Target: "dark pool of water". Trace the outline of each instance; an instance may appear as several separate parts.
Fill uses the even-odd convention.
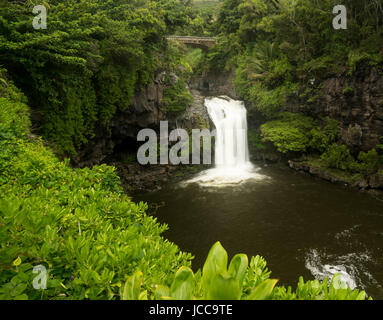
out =
[[[206,188],[194,184],[182,187],[178,184],[168,185],[158,191],[135,195],[134,201],[145,201],[151,204],[163,204],[155,214],[159,221],[169,225],[169,230],[163,235],[178,245],[183,250],[194,254],[193,269],[202,267],[210,247],[219,240],[231,256],[237,253],[245,253],[250,256],[259,254],[265,257],[274,278],[280,279],[280,284],[296,286],[300,274],[307,280],[321,277],[337,270],[343,271],[359,288],[364,290],[375,299],[383,299],[383,203],[367,195],[297,173],[286,167],[270,166],[261,168],[259,172],[269,179],[248,182],[238,186],[221,188]]]

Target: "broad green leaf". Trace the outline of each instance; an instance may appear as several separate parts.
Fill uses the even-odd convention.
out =
[[[248,266],[248,259],[247,255],[243,254],[238,254],[233,257],[233,258],[230,263],[228,270],[228,274],[239,282],[239,285],[242,289],[242,285]]]
[[[339,274],[335,274],[332,278],[329,287],[328,299],[333,300],[345,300],[348,295],[347,284],[343,281],[341,279],[341,275]]]
[[[26,290],[27,286],[27,284],[25,283],[20,283],[11,290],[11,295],[15,297],[18,296],[19,296]]]
[[[278,280],[274,279],[267,279],[256,287],[251,293],[248,297],[248,300],[265,300],[269,298]]]
[[[194,276],[193,271],[189,268],[185,267],[181,267],[177,272],[171,286],[170,293],[171,297],[172,297],[178,300],[190,300],[192,296],[194,285]]]
[[[212,279],[208,288],[206,298],[209,300],[239,300],[241,297],[241,290],[238,282],[235,278],[231,277],[225,277],[219,274]]]
[[[142,291],[139,295],[138,300],[148,300],[148,295],[146,290],[144,291]]]
[[[121,297],[122,300],[138,300],[140,293],[141,286],[142,282],[142,272],[138,271],[134,274],[134,275],[130,276],[124,285]]]
[[[365,300],[366,298],[366,293],[363,291],[361,291],[357,296],[355,299],[356,300]]]
[[[202,281],[204,289],[207,291],[213,278],[217,275],[222,274],[222,275],[227,272],[227,268],[228,256],[226,250],[222,246],[220,242],[216,242],[213,246],[210,251],[206,260],[203,268]]]
[[[155,299],[158,300],[163,299],[163,297],[167,297],[170,296],[170,291],[169,287],[162,285],[158,285],[158,286],[155,291],[154,296],[155,294]]]
[[[14,300],[28,300],[28,296],[26,294],[23,294],[19,295],[15,297],[14,296]]]

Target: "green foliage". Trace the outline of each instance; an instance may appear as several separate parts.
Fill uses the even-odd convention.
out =
[[[220,0],[191,0],[191,9],[189,12],[189,24],[182,26],[182,32],[183,34],[199,36],[209,36],[213,35],[214,31],[214,24],[217,14]]]
[[[277,116],[278,112],[280,112],[282,107],[285,103],[288,97],[296,88],[295,84],[288,83],[285,85],[280,86],[273,89],[269,89],[265,87],[260,83],[257,83],[249,89],[249,93],[250,101],[254,101],[252,105],[254,109],[262,113],[265,117],[269,119],[273,118]]]
[[[354,89],[352,87],[348,86],[343,90],[343,94],[348,97],[352,96],[354,93]]]
[[[27,1],[3,1],[0,5],[0,64],[5,66],[16,83],[28,96],[30,106],[41,113],[41,134],[53,144],[58,155],[74,157],[79,149],[102,130],[105,135],[109,133],[108,124],[116,111],[128,108],[133,94],[151,81],[159,67],[167,69],[166,60],[173,52],[167,49],[166,34],[170,34],[178,28],[189,24],[189,5],[185,6],[185,0],[175,0],[106,1],[100,0],[90,1],[53,0],[48,2],[49,27],[45,30],[33,30],[32,23],[31,3]]]
[[[167,44],[163,59],[160,59],[159,70],[165,70],[166,74],[173,73],[179,76],[179,78],[186,82],[190,79],[190,77],[193,72],[190,62],[187,57],[188,52],[188,48],[183,44],[179,42],[175,41],[168,41]],[[164,79],[167,80],[169,86],[169,79]]]
[[[325,125],[321,127],[315,126],[315,122],[310,118],[297,114],[285,113],[281,113],[279,119],[267,122],[261,126],[263,141],[271,142],[275,146],[279,152],[285,153],[290,152],[297,152],[304,153],[308,151],[320,153],[321,164],[329,168],[343,170],[352,173],[360,173],[366,176],[374,174],[382,167],[383,157],[374,149],[365,152],[361,151],[356,160],[347,146],[338,144],[339,132],[339,123],[335,120],[329,118],[325,119]],[[256,151],[260,149],[264,149],[264,145],[260,142],[257,136],[250,131],[249,136],[250,147]]]
[[[335,274],[332,278],[330,283],[328,283],[328,278],[324,279],[322,283],[317,280],[310,281],[304,282],[303,277],[300,277],[295,294],[292,291],[290,286],[287,290],[283,287],[278,287],[274,290],[275,292],[275,299],[282,300],[365,300],[367,296],[364,291],[360,291],[356,289],[352,290],[344,283],[341,280],[340,274]],[[371,296],[368,300],[372,300]]]
[[[120,290],[120,294],[121,300],[146,300],[147,296],[147,291],[140,292],[142,284],[143,276],[142,272],[137,270],[134,274],[127,279],[124,286],[121,286]]]
[[[290,72],[292,68],[285,55],[280,55],[280,51],[275,44],[265,41],[254,45],[253,49],[248,49],[245,53],[237,58],[236,78],[234,83],[237,91],[244,99],[251,102],[252,108],[260,112],[268,118],[274,117],[284,104],[289,96],[298,89],[297,84],[290,81],[292,78]]]
[[[355,160],[352,156],[349,149],[344,145],[338,145],[335,143],[328,147],[328,148],[321,156],[321,160],[327,167],[332,168],[344,170],[348,170],[355,165]]]
[[[277,280],[269,279],[270,273],[266,267],[266,262],[261,256],[251,257],[250,262],[245,254],[236,254],[228,264],[228,254],[219,242],[212,247],[202,270],[195,273],[189,268],[191,256],[182,252],[173,244],[163,239],[160,235],[167,227],[157,223],[156,219],[146,215],[147,204],[133,203],[122,191],[114,168],[104,165],[81,169],[71,169],[66,162],[61,162],[44,147],[40,139],[31,140],[26,129],[27,121],[19,127],[11,127],[15,114],[26,115],[27,107],[19,102],[25,99],[10,87],[9,92],[2,97],[6,103],[2,104],[6,112],[0,114],[2,152],[8,156],[0,158],[1,173],[0,180],[0,299],[112,299],[135,300],[158,299],[241,299],[254,300],[277,299],[307,299],[317,297],[325,299],[365,299],[365,294],[338,286],[322,287],[323,294],[317,290],[317,285],[313,286],[300,280],[296,294],[289,289],[275,287]],[[45,290],[35,290],[32,285],[34,279],[33,266],[42,265],[48,270],[47,286]],[[285,115],[287,120],[292,115]]]
[[[217,29],[219,33],[229,35],[233,34],[237,35],[242,48],[246,49],[249,44],[261,43],[265,41],[272,43],[286,55],[291,65],[298,67],[297,70],[310,61],[315,61],[311,68],[304,68],[309,72],[306,77],[313,76],[313,72],[319,66],[324,70],[331,71],[332,65],[325,61],[339,61],[343,63],[350,60],[350,66],[363,59],[376,61],[376,56],[382,48],[381,44],[382,34],[381,5],[380,1],[372,5],[367,5],[363,0],[346,0],[343,4],[348,8],[348,29],[341,32],[334,32],[332,24],[332,10],[335,4],[332,0],[319,1],[313,0],[279,1],[257,0],[224,0],[217,22]],[[347,54],[353,52],[350,58]]]
[[[127,154],[123,155],[121,161],[126,164],[128,164],[135,163],[137,160],[137,154],[135,153],[131,154]]]
[[[20,138],[26,135],[29,131],[30,124],[29,115],[29,110],[26,104],[26,98],[20,91],[16,89],[12,83],[8,83],[5,78],[5,73],[4,75],[0,69],[0,80],[4,81],[3,85],[0,82],[0,137],[5,143],[5,139],[14,138]]]
[[[158,288],[156,296],[161,299],[176,299],[233,300],[246,299],[257,300],[264,300],[270,297],[277,280],[272,280],[268,279],[269,273],[266,268],[266,263],[260,256],[253,257],[249,265],[248,257],[243,254],[234,255],[228,267],[228,257],[226,251],[218,241],[211,249],[205,262],[202,272],[202,277],[199,270],[195,276],[190,268],[181,268],[176,274],[170,289],[162,286]]]
[[[382,64],[383,35],[382,22],[382,1],[378,0],[373,3],[360,0],[346,0],[343,4],[348,8],[348,30],[335,31],[332,24],[334,1],[330,0],[321,1],[313,0],[224,0],[217,21],[217,45],[208,53],[215,58],[207,62],[212,63],[219,69],[230,69],[236,72],[235,86],[240,96],[249,102],[253,109],[259,111],[268,118],[275,117],[285,104],[288,97],[298,89],[303,92],[308,88],[316,90],[316,83],[331,76],[338,75],[348,69],[350,74],[356,71],[361,64],[375,66]],[[307,96],[306,102],[313,103],[318,95]],[[351,94],[351,90],[346,90],[345,95]],[[215,51],[219,49],[221,54]]]
[[[205,54],[202,49],[197,48],[197,49],[190,50],[187,54],[186,59],[187,62],[190,66],[192,68],[193,74],[202,74],[203,71],[205,67],[204,65],[205,59]]]
[[[147,204],[141,203],[133,203],[123,192],[114,168],[104,165],[81,169],[72,169],[67,162],[61,162],[49,151],[45,148],[41,140],[29,135],[26,128],[29,124],[25,99],[7,82],[8,90],[0,99],[0,268],[0,299],[136,299],[138,286],[151,294],[156,283],[170,284],[172,276],[181,265],[190,266],[191,255],[179,252],[179,248],[161,237],[161,233],[166,230],[166,226],[158,224],[156,219],[146,215]],[[49,272],[46,290],[36,290],[32,287],[33,279],[37,276],[33,272],[33,266],[44,265]],[[138,298],[145,298],[141,291]]]
[[[321,159],[329,167],[371,174],[379,170],[381,157],[375,150],[360,153],[356,161],[346,146],[336,145],[338,125],[330,120],[324,128],[317,128],[312,118],[286,113],[279,113],[287,98],[309,79],[332,72],[333,61],[346,62],[350,72],[356,71],[359,64],[365,62],[375,65],[381,62],[382,34],[379,10],[360,1],[344,0],[350,10],[349,29],[342,33],[333,31],[331,24],[333,1],[299,0],[294,1],[242,0],[224,0],[217,18],[218,43],[205,56],[200,50],[191,51],[185,61],[183,49],[166,43],[164,34],[183,32],[202,35],[211,33],[212,16],[193,11],[187,0],[93,1],[50,0],[49,5],[49,29],[36,31],[31,28],[31,1],[3,1],[0,5],[0,64],[8,68],[15,82],[28,96],[30,105],[42,114],[42,132],[54,145],[59,154],[74,156],[79,148],[93,138],[99,126],[107,132],[108,122],[118,110],[126,109],[133,94],[151,81],[157,69],[182,73],[182,78],[166,87],[163,99],[165,110],[171,115],[180,115],[192,101],[184,82],[192,71],[198,71],[205,62],[209,68],[230,69],[233,63],[236,67],[236,86],[241,95],[253,103],[253,107],[272,120],[262,126],[263,140],[273,143],[281,152],[306,152],[309,147],[323,152]],[[255,299],[366,299],[366,293],[346,288],[338,275],[321,283],[317,280],[305,282],[300,278],[295,292],[290,288],[276,286],[277,280],[271,279],[264,259],[259,256],[250,258],[243,254],[235,255],[229,263],[226,250],[218,242],[212,247],[202,270],[194,273],[190,268],[191,255],[180,252],[177,246],[160,237],[166,226],[158,224],[155,218],[146,215],[146,203],[134,203],[123,193],[114,168],[104,165],[75,170],[65,162],[59,161],[44,145],[42,140],[30,134],[27,100],[6,77],[4,70],[0,71],[0,299]],[[44,265],[49,272],[47,290],[35,290],[32,286],[35,265]],[[258,149],[264,146],[256,134],[251,138]]]
[[[221,6],[217,21],[217,28],[219,33],[228,34],[234,33],[239,28],[241,21],[241,13],[239,9],[239,5],[241,4],[242,0],[225,0]]]
[[[298,114],[286,113],[280,114],[280,119],[267,122],[261,126],[262,135],[264,140],[272,142],[280,152],[284,153],[291,152],[306,152],[306,151],[310,145],[310,141],[311,137],[310,133],[314,126],[314,122],[313,119]]]
[[[370,175],[376,173],[380,169],[382,162],[381,163],[381,158],[375,149],[373,149],[366,152],[361,151],[358,156],[359,163],[358,164],[356,168],[358,172],[360,172],[366,175]]]
[[[359,50],[354,50],[349,53],[348,56],[347,64],[349,68],[349,73],[350,75],[354,73],[355,72],[357,67],[360,62],[366,61],[371,65],[375,65],[382,62],[382,58],[380,55],[376,54],[371,54],[366,52],[362,52]]]
[[[306,73],[311,75],[315,78],[322,78],[330,72],[338,71],[342,70],[336,65],[339,63],[335,58],[327,55],[325,55],[308,61],[301,66],[297,70],[299,74],[303,74]]]
[[[208,50],[207,57],[207,70],[214,72],[227,71],[231,71],[235,62],[237,58],[236,55],[240,52],[240,48],[237,37],[238,36],[230,34],[232,35],[223,35],[217,37],[217,41],[213,47]]]
[[[169,115],[173,116],[177,116],[181,114],[186,110],[187,106],[193,102],[193,97],[187,89],[185,84],[182,80],[178,79],[174,84],[169,84],[164,90],[162,102],[164,105],[164,109]]]
[[[321,152],[323,152],[338,139],[339,133],[339,122],[333,119],[327,118],[326,121],[326,125],[322,128],[315,128],[311,130],[312,139],[310,143],[310,147]]]
[[[247,256],[243,254],[238,254],[234,256],[227,269],[228,258],[226,251],[218,241],[211,249],[205,262],[202,273],[199,269],[195,275],[190,268],[185,267],[181,267],[174,276],[172,283],[170,287],[162,285],[158,285],[153,298],[163,300],[277,300],[366,300],[366,292],[355,289],[351,290],[346,284],[341,281],[340,274],[334,275],[328,285],[328,277],[321,283],[317,280],[304,282],[303,278],[300,276],[296,291],[297,292],[293,292],[291,287],[276,286],[278,280],[269,278],[270,274],[267,270],[265,260],[259,256],[252,257],[249,265]],[[146,296],[146,291],[140,291],[137,289],[134,295],[136,298],[140,296]],[[130,289],[132,285],[132,279],[127,284]]]
[[[262,140],[262,138],[261,134],[256,131],[252,130],[248,130],[248,136],[249,148],[254,152],[255,152],[267,149],[265,144]]]
[[[368,176],[378,172],[382,165],[381,157],[375,149],[370,150],[366,152],[361,151],[358,156],[357,160],[352,156],[349,149],[344,145],[338,145],[334,143],[321,155],[321,162],[325,165],[330,168],[340,169],[354,173],[360,173],[366,176]]]
[[[194,8],[202,12],[204,12],[211,15],[215,15],[217,12],[218,7],[220,3],[220,0],[192,0],[192,4]]]

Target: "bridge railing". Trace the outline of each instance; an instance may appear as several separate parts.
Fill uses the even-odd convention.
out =
[[[187,36],[167,36],[166,38],[170,40],[188,41],[192,41],[209,42],[215,42],[216,40],[216,38],[212,37],[205,37]]]

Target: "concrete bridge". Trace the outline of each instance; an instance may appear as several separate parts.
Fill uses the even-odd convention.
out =
[[[216,41],[217,40],[213,37],[205,37],[187,36],[168,36],[167,38],[168,40],[172,40],[180,42],[187,44],[192,44],[201,46],[210,47],[214,45]]]

